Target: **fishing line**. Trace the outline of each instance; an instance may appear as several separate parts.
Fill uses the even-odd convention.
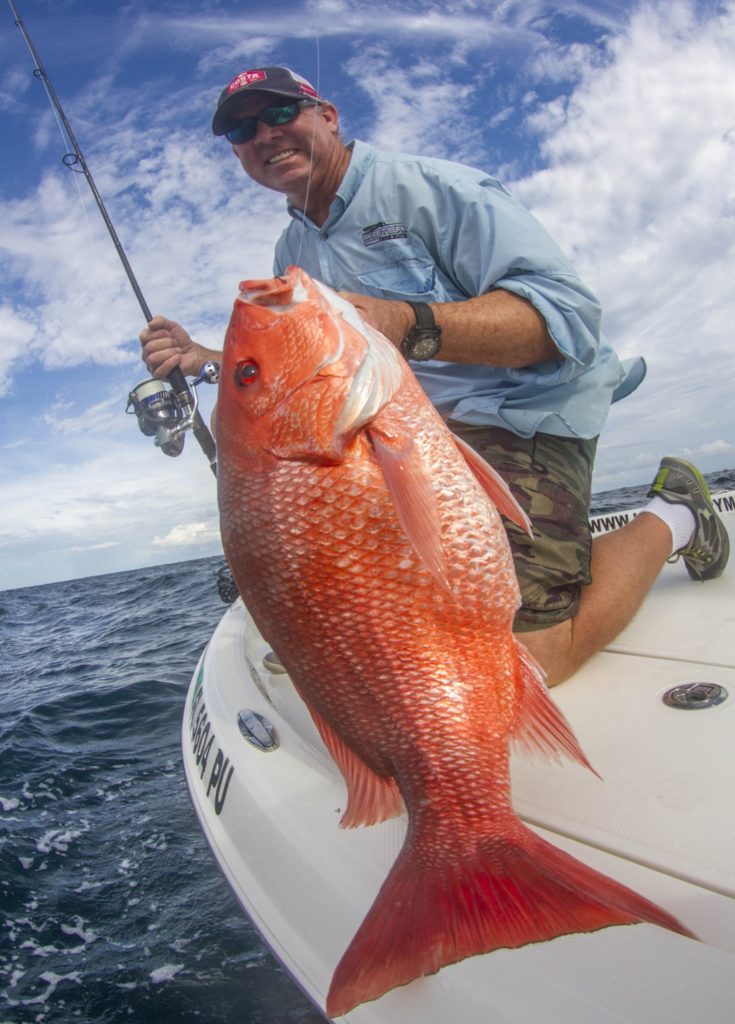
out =
[[[87,207],[78,177],[74,176],[73,180],[74,184],[85,223],[87,237],[95,256],[99,253]],[[62,123],[55,106],[51,102],[52,112],[57,124],[65,152],[62,162],[68,169],[79,173],[83,173],[67,160],[75,155],[69,152],[70,142],[64,132]],[[122,377],[122,366],[118,363],[120,371]],[[44,88],[47,84],[43,80]]]
[[[163,436],[165,414],[172,410],[171,415],[176,422],[172,424],[168,434],[175,435],[176,444],[159,444],[166,454],[179,454],[183,446],[183,432],[190,427],[196,439],[209,461],[211,470],[216,474],[216,450],[214,440],[197,407],[197,401],[180,368],[176,366],[166,379],[172,390],[162,396],[163,382],[152,382],[157,391],[150,390],[144,397],[139,396],[139,405],[134,404],[136,414],[148,407],[152,412],[147,425],[152,428],[158,416],[159,430],[147,431],[139,414],[138,418],[142,431],[156,437]],[[56,93],[13,1],[8,0],[14,18],[34,61],[34,76],[41,80],[57,117],[63,127],[62,136],[71,149],[61,161],[71,169],[83,173],[146,321],[151,322],[152,315],[122,245]],[[201,375],[198,380],[208,378]],[[209,379],[214,379],[210,372]]]
[[[310,192],[312,178],[313,160],[317,123],[316,118],[318,115],[318,106],[317,111],[312,128],[309,159],[309,166],[305,199],[304,217],[306,217]],[[316,91],[318,96],[321,95],[320,72],[320,37],[318,31],[315,31],[316,67]],[[306,233],[306,226],[302,220],[295,263],[299,266],[303,244]]]
[[[65,133],[61,119],[49,91],[49,84],[45,76],[40,71],[38,67],[34,67],[33,76],[40,79],[45,89],[51,105],[52,113],[57,125],[65,152],[62,162],[71,170],[77,170],[68,160],[75,155],[69,152],[71,144],[69,139]],[[74,178],[74,183],[87,227],[89,239],[96,254],[96,244],[89,219],[87,210],[79,180]],[[25,33],[22,34],[35,63],[35,54]],[[19,18],[13,3],[11,1],[10,5],[16,18],[16,24],[21,27]]]

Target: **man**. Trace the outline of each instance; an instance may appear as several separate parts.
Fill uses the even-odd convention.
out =
[[[587,517],[596,440],[612,401],[632,389],[614,352],[599,333],[600,306],[541,226],[493,178],[460,164],[384,152],[357,141],[346,146],[339,133],[338,111],[305,80],[285,67],[265,67],[242,72],[222,91],[213,120],[214,135],[225,136],[246,173],[255,181],[286,196],[292,221],[276,245],[275,274],[294,262],[344,294],[409,358],[420,382],[453,430],[474,446],[504,476],[533,520],[534,540],[507,524],[523,599],[514,627],[545,669],[550,686],[564,680],[617,635],[632,618],[666,560],[680,554],[691,577],[702,581],[722,574],[729,554],[728,535],[716,515],[705,483],[696,469],[677,459],[665,458],[649,494],[654,500],[626,527],[591,541]],[[140,335],[145,363],[157,377],[164,377],[176,366],[193,375],[204,360],[219,356],[195,343],[177,323],[157,316]]]

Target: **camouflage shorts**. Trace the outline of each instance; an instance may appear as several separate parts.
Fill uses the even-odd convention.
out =
[[[596,439],[587,440],[542,434],[524,438],[498,427],[476,427],[450,420],[449,426],[491,464],[509,485],[518,502],[530,517],[534,534],[532,538],[514,524],[504,520],[510,542],[522,597],[522,605],[516,615],[514,628],[518,633],[542,629],[572,617],[578,608],[582,587],[590,582],[591,535],[588,520],[592,471],[596,448]]]

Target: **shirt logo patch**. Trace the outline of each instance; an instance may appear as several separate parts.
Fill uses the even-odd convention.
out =
[[[402,239],[407,237],[407,230],[406,226],[400,223],[385,224],[383,221],[363,228],[361,235],[363,244],[367,247],[369,247],[384,241],[396,239]]]

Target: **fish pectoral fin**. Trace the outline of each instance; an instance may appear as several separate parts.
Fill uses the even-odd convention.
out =
[[[430,478],[419,451],[410,438],[396,438],[384,432],[373,424],[366,432],[370,441],[400,522],[417,555],[441,586],[450,589],[447,565],[442,542],[440,517],[436,498]]]
[[[518,659],[517,684],[519,689],[515,720],[511,733],[512,740],[531,752],[537,752],[556,760],[562,755],[578,762],[600,777],[586,757],[570,725],[551,697],[544,683],[544,672],[522,643],[516,641]]]
[[[340,826],[344,828],[371,825],[398,816],[406,809],[395,779],[379,776],[353,751],[318,713],[309,707],[314,722],[326,746],[341,772],[347,785],[348,793],[347,805],[340,821]]]
[[[471,471],[499,512],[526,532],[530,537],[534,536],[530,520],[513,495],[508,485],[496,471],[466,442],[461,438],[453,434],[453,439]]]

